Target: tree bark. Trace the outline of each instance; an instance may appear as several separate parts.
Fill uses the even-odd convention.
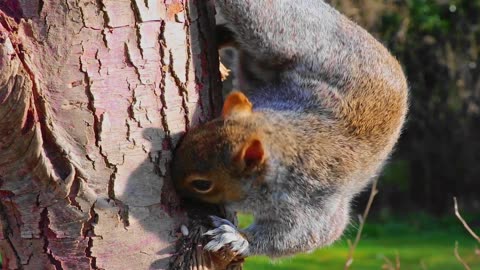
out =
[[[205,254],[198,248],[199,236],[204,228],[183,209],[168,179],[168,164],[179,137],[191,126],[208,120],[219,113],[221,101],[217,51],[211,35],[214,22],[213,1],[105,0],[1,0],[0,5],[0,247],[4,269],[183,269],[199,267],[218,269],[226,267],[225,258],[215,261],[211,254]],[[180,224],[188,224],[190,234],[178,237]],[[195,212],[199,219],[203,218],[201,209]]]

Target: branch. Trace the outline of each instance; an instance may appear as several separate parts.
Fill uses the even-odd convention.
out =
[[[398,250],[396,252],[395,250],[396,256],[396,267],[395,265],[396,269],[395,267],[396,270],[400,270],[400,266],[401,266],[400,262],[400,258]]]
[[[457,197],[453,197],[455,214],[457,217],[461,222],[466,230],[470,233],[472,237],[478,241],[480,244],[480,237],[475,233],[464,219],[459,212],[458,208],[458,204],[456,198]],[[456,241],[455,244],[454,252],[455,256],[459,262],[463,265],[466,270],[470,270],[470,268],[468,264],[463,260],[459,254],[458,249],[458,241]]]
[[[391,270],[395,270],[395,269],[392,262],[388,257],[384,256],[383,257],[383,258],[385,262],[383,266],[382,265],[382,269]]]
[[[457,217],[462,223],[464,227],[472,236],[475,239],[480,243],[480,238],[471,228],[468,224],[463,218],[459,212],[456,197],[453,197],[454,203],[455,214]]]
[[[456,241],[455,244],[454,252],[455,256],[460,263],[464,266],[465,270],[471,270],[469,266],[461,257],[458,251],[458,241]]]
[[[360,224],[356,236],[354,243],[352,244],[350,240],[348,240],[349,249],[349,253],[345,264],[344,270],[348,270],[351,265],[353,262],[353,256],[356,248],[360,240],[364,225],[368,216],[371,207],[373,202],[374,198],[378,192],[377,188],[378,178],[378,176],[374,181],[371,190],[368,202],[365,210],[360,220]]]
[[[420,263],[421,268],[422,266],[422,270],[428,270],[427,266],[424,260],[421,260]]]
[[[384,256],[383,257],[385,263],[382,267],[382,269],[393,270],[400,270],[400,259],[399,252],[397,251],[395,251],[395,266],[393,263],[388,257]]]

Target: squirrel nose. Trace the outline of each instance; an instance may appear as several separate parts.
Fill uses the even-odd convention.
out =
[[[213,182],[209,180],[203,179],[196,179],[192,181],[191,182],[191,186],[195,192],[203,194],[207,193],[212,190],[213,186]]]

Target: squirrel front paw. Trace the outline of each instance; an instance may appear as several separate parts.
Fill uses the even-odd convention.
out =
[[[223,248],[229,248],[233,252],[240,256],[244,257],[248,255],[249,243],[236,227],[229,221],[225,219],[220,218],[216,216],[210,216],[210,217],[215,228],[204,233],[205,236],[210,236],[211,240],[203,247],[207,250],[215,252]]]

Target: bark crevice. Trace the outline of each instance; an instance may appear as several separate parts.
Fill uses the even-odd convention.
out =
[[[168,53],[169,55],[169,70],[170,74],[179,90],[179,95],[181,96],[182,100],[182,106],[185,122],[185,130],[188,130],[190,123],[189,117],[190,117],[189,109],[187,105],[188,96],[188,92],[187,88],[188,76],[186,82],[182,82],[178,75],[176,73],[174,67],[174,58],[173,54],[171,50],[170,49]],[[187,56],[187,62],[186,67],[188,71],[188,58]]]
[[[44,243],[43,247],[43,251],[47,256],[50,261],[50,263],[54,266],[56,270],[63,270],[62,262],[55,258],[54,254],[53,254],[52,250],[49,249],[49,238],[57,238],[56,234],[49,228],[50,220],[48,216],[48,210],[46,206],[42,211],[41,213],[41,217],[39,225],[40,232],[40,237],[43,238]]]
[[[159,42],[159,49],[161,69],[160,68],[161,77],[159,85],[160,87],[160,94],[159,96],[161,104],[160,113],[162,120],[162,127],[165,135],[164,136],[163,144],[165,149],[172,149],[172,143],[170,130],[166,113],[167,108],[167,104],[165,96],[166,81],[167,71],[165,70],[169,68],[165,61],[166,52],[165,51],[167,46],[165,37],[163,34],[166,27],[165,22],[161,22],[160,29],[161,29],[158,44]]]
[[[9,260],[15,259],[16,261],[16,265],[19,266],[21,265],[21,261],[20,256],[13,242],[12,241],[11,237],[13,234],[13,232],[8,221],[8,218],[5,211],[6,208],[0,200],[0,214],[1,220],[0,220],[3,231],[2,233],[7,243],[8,247],[13,253],[15,257],[16,258],[3,258],[4,262],[3,262],[8,268]],[[18,220],[16,223],[18,227]],[[1,183],[1,177],[0,179],[0,185]],[[2,196],[4,196],[3,193]]]

